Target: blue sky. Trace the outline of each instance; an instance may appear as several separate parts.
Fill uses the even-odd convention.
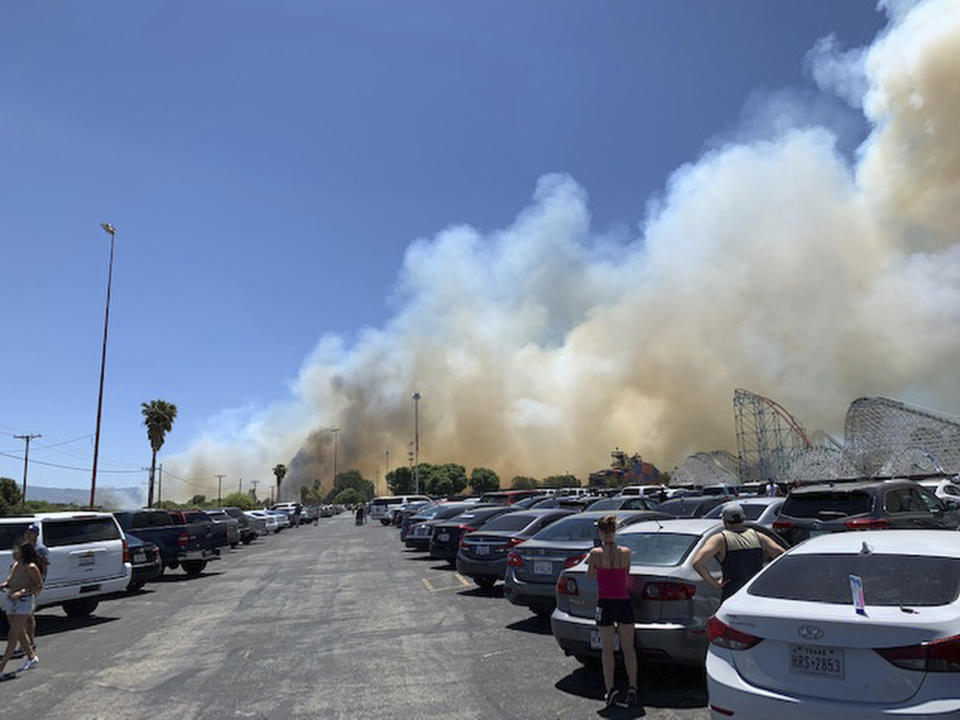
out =
[[[832,33],[847,47],[868,43],[885,21],[871,2],[835,1],[644,2],[282,1],[7,3],[0,12],[0,198],[4,351],[0,355],[0,451],[17,457],[23,447],[10,434],[40,431],[32,459],[88,468],[94,427],[108,242],[98,223],[108,219],[118,230],[101,452],[104,470],[134,470],[149,463],[149,450],[139,413],[139,402],[158,397],[177,403],[181,412],[164,452],[182,451],[215,415],[228,408],[261,406],[288,396],[287,383],[321,335],[381,325],[391,314],[390,295],[407,244],[460,221],[484,228],[504,226],[526,202],[538,177],[553,170],[569,173],[587,189],[596,228],[634,228],[669,173],[721,137],[737,135],[757,97],[784,90],[809,101],[814,90],[801,61],[817,39]],[[33,465],[30,480],[40,485],[87,486],[88,472]],[[852,148],[863,129],[853,113],[819,99],[810,104],[850,128]],[[143,473],[111,473],[99,478],[106,486],[141,483]],[[0,455],[0,474],[20,478],[21,462]],[[45,450],[44,444],[84,438]]]

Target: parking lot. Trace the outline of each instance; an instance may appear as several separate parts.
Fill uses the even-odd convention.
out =
[[[595,717],[601,708],[602,678],[559,651],[550,633],[549,624],[503,600],[500,589],[481,591],[441,563],[402,549],[394,529],[375,524],[357,528],[347,514],[257,541],[249,547],[229,552],[197,579],[172,571],[139,594],[102,603],[93,618],[68,619],[55,607],[38,615],[40,667],[0,686],[0,699],[10,717],[77,718],[574,718]],[[642,677],[642,699],[648,719],[706,719],[704,686],[699,676],[653,668]],[[616,709],[603,717],[638,717],[639,712]]]

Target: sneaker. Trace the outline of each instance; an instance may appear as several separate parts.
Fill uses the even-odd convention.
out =
[[[13,653],[11,657],[13,659],[18,659],[26,656],[25,649],[18,647]]]
[[[638,692],[636,688],[631,687],[627,690],[625,703],[629,707],[634,707],[639,705]]]
[[[40,657],[36,656],[32,659],[27,659],[20,668],[20,672],[27,671],[33,669],[39,663]]]
[[[605,707],[611,707],[616,705],[619,699],[619,692],[615,688],[611,688],[611,689],[607,691],[605,698]]]

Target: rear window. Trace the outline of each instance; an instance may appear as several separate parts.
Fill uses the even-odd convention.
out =
[[[835,604],[852,604],[849,576],[856,575],[862,578],[866,604],[876,606],[942,606],[956,601],[960,592],[960,558],[882,554],[832,554],[812,555],[800,554],[786,556],[773,564],[749,586],[748,594],[761,597]]]
[[[539,532],[533,538],[537,540],[558,541],[591,541],[597,538],[596,520],[592,518],[572,517],[554,523]]]
[[[677,517],[695,517],[701,505],[701,501],[693,501],[681,499],[676,499],[667,501],[658,505],[656,510],[673,515]]]
[[[465,512],[468,510],[468,506],[464,506],[440,506],[437,512],[434,516],[434,519],[440,520],[452,518]]]
[[[618,544],[628,547],[632,552],[631,564],[670,567],[678,566],[686,557],[699,539],[697,535],[657,532],[659,533],[629,533],[616,536]]]
[[[596,510],[615,510],[620,508],[624,501],[622,500],[608,499],[595,502],[589,506],[589,510],[593,511]]]
[[[402,498],[382,498],[380,499],[376,499],[372,501],[372,506],[384,506],[402,503]]]
[[[483,527],[483,531],[510,531],[521,530],[531,523],[537,517],[521,513],[508,513],[492,520]]]
[[[789,496],[782,507],[781,514],[787,516],[795,518],[808,518],[829,519],[863,514],[869,512],[873,506],[873,496],[865,491],[843,492],[825,491],[798,494]]]
[[[761,504],[741,504],[746,521],[756,521],[769,506]],[[724,505],[718,505],[703,516],[708,519],[717,519],[721,517]]]
[[[22,523],[0,524],[0,551],[5,550],[11,550],[15,544],[23,540],[24,534],[32,521],[26,521]]]
[[[112,517],[82,520],[49,520],[43,522],[43,534],[42,543],[48,547],[58,547],[102,541],[117,540],[121,539],[120,531]]]

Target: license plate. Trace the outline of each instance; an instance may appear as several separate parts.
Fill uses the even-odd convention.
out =
[[[80,556],[79,561],[79,565],[82,566],[95,565],[95,557],[92,553],[86,555]]]
[[[590,645],[591,649],[596,650],[602,649],[602,639],[599,630],[592,630],[590,636]],[[614,634],[614,649],[619,651],[620,647],[619,634]]]
[[[137,562],[145,562],[145,554],[141,553],[135,553],[133,557],[134,561]]]
[[[438,542],[448,542],[450,537],[448,533],[441,533],[436,536],[438,537],[437,538]]]
[[[534,561],[534,573],[544,575],[551,575],[553,572],[553,566],[552,562],[546,561]]]
[[[795,674],[841,680],[845,678],[843,649],[792,645],[790,653],[790,672]]]
[[[475,550],[477,555],[490,555],[490,547],[487,545],[476,545]]]

